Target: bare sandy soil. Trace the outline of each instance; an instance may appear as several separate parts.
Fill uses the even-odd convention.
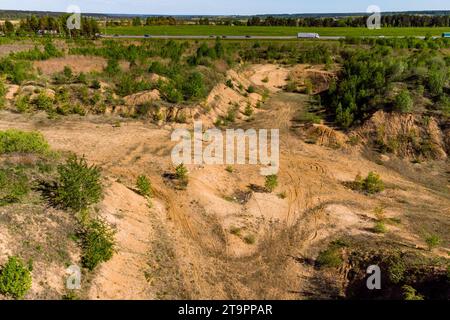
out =
[[[117,254],[97,270],[90,282],[83,285],[83,297],[93,299],[162,299],[166,298],[219,299],[239,298],[256,299],[295,299],[310,298],[326,289],[315,281],[317,270],[311,265],[299,262],[299,257],[312,260],[330,239],[345,235],[366,237],[370,239],[389,240],[424,252],[425,244],[420,229],[440,224],[440,228],[449,228],[450,206],[448,192],[438,192],[425,184],[416,182],[392,169],[368,160],[357,149],[347,148],[338,149],[305,143],[292,127],[292,117],[306,104],[307,96],[280,92],[289,72],[281,67],[257,66],[248,81],[266,86],[272,93],[252,122],[238,121],[235,126],[245,128],[279,128],[281,133],[281,160],[278,187],[273,194],[252,192],[245,196],[249,184],[264,185],[264,179],[259,173],[259,166],[235,165],[232,174],[221,165],[188,165],[190,184],[185,191],[174,190],[163,177],[165,173],[174,171],[169,154],[174,144],[170,139],[172,125],[158,126],[139,121],[123,121],[120,127],[111,125],[118,119],[113,117],[69,117],[49,121],[44,115],[26,116],[4,112],[0,113],[0,130],[13,128],[41,131],[55,150],[76,152],[102,168],[106,189],[105,197],[99,207],[100,213],[117,228]],[[387,186],[386,190],[376,196],[367,196],[348,189],[341,183],[353,180],[357,174],[367,175],[369,171],[378,172]],[[374,209],[381,206],[385,207],[387,218],[402,218],[401,225],[389,226],[387,235],[375,235],[371,230],[375,222]],[[155,197],[151,209],[145,199],[131,190],[139,174],[149,175],[155,190]],[[438,254],[445,256],[449,253],[449,240],[447,236]],[[5,243],[5,235],[0,234],[0,243]],[[213,95],[221,95],[219,89]],[[341,292],[330,292],[331,296]],[[262,81],[268,75],[269,81]]]
[[[69,55],[64,57],[58,58],[54,58],[42,61],[34,61],[33,66],[37,69],[41,71],[45,75],[51,75],[63,71],[66,66],[70,67],[74,73],[79,74],[77,73],[101,72],[106,67],[107,63],[106,59],[101,57],[89,56],[85,56]],[[129,67],[128,63],[120,62],[120,66],[125,72]]]

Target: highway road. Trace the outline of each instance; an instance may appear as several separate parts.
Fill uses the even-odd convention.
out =
[[[111,35],[101,34],[100,36],[101,38],[130,39],[176,39],[197,40],[214,39],[218,37],[223,39],[234,40],[293,40],[297,39],[310,40],[336,40],[345,39],[345,36],[322,36],[319,38],[299,38],[295,36],[241,36],[205,35],[117,35]],[[406,38],[403,36],[363,36],[360,38]],[[416,36],[413,38],[421,39],[425,39],[425,36]],[[433,39],[437,39],[441,37],[434,36]]]
[[[298,39],[297,36],[226,36],[218,35],[220,36],[213,35],[209,36],[197,35],[105,35],[103,34],[99,36],[102,38],[113,38],[136,39],[188,39],[193,40],[197,39],[199,40],[210,39],[214,39],[218,37],[223,39],[236,40],[293,40]],[[335,40],[344,39],[344,36],[323,36],[318,39],[325,40]],[[315,38],[300,38],[303,39],[307,39],[311,40]]]

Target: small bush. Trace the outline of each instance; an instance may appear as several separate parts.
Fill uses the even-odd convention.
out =
[[[65,77],[69,80],[73,77],[73,73],[72,69],[69,66],[65,66],[63,70],[63,73]]]
[[[428,247],[429,251],[431,251],[435,248],[440,245],[441,241],[441,238],[437,235],[429,235],[425,240],[426,243]]]
[[[94,89],[100,89],[101,87],[101,86],[100,82],[96,79],[94,79],[91,84],[91,88]]]
[[[81,233],[83,254],[82,255],[82,265],[92,271],[101,263],[111,259],[115,251],[114,232],[107,224],[107,223],[99,219],[93,219]]]
[[[29,193],[30,189],[29,182],[27,176],[18,170],[0,169],[0,206],[6,205],[14,203],[20,202],[23,197]]]
[[[58,166],[59,180],[55,197],[56,202],[66,208],[69,208],[75,211],[79,211],[86,208],[90,205],[96,203],[100,200],[102,193],[102,188],[100,180],[101,176],[99,168],[93,165],[90,167],[84,157],[79,159],[75,156],[71,156],[64,165]]]
[[[121,70],[118,61],[115,59],[109,59],[105,68],[105,72],[109,75],[116,75],[120,74]]]
[[[248,244],[255,244],[256,240],[256,237],[252,234],[248,234],[250,235],[246,235],[244,238],[244,242]]]
[[[25,113],[29,111],[30,110],[29,97],[27,96],[22,96],[18,98],[17,97],[15,104],[17,111],[19,111],[21,113]]]
[[[140,175],[137,179],[136,186],[138,190],[140,195],[147,197],[151,197],[153,194],[152,186],[150,180],[144,175]]]
[[[36,98],[34,101],[34,102],[36,105],[37,109],[42,110],[49,112],[51,112],[53,109],[53,103],[52,99],[45,94],[44,93],[40,93]]]
[[[254,86],[249,86],[247,90],[247,91],[249,94],[257,92],[256,91],[256,90]]]
[[[226,80],[226,86],[232,89],[234,89],[234,87],[233,83],[231,79],[227,79],[229,80]]]
[[[244,115],[249,117],[252,116],[253,112],[254,112],[252,106],[249,104],[248,104],[245,109],[244,111]]]
[[[413,105],[413,100],[408,90],[403,90],[396,96],[395,103],[395,110],[403,113],[407,113],[412,111]]]
[[[233,173],[234,172],[234,168],[230,165],[228,165],[225,170],[230,173]]]
[[[397,284],[401,282],[405,277],[406,267],[404,262],[402,258],[398,255],[393,255],[395,256],[390,257],[388,261],[388,273],[389,279],[392,283]]]
[[[31,287],[32,281],[30,266],[26,267],[20,259],[16,257],[9,257],[8,261],[3,267],[0,272],[0,293],[11,296],[16,299],[22,299]]]
[[[183,163],[182,163],[177,166],[175,172],[176,170],[176,178],[183,181],[188,179],[188,171],[186,167]]]
[[[230,228],[230,233],[237,236],[240,236],[241,232],[241,228],[233,226],[231,227]]]
[[[4,83],[2,79],[0,79],[0,109],[2,109],[4,107],[5,103],[6,88]]]
[[[353,189],[371,194],[379,193],[380,192],[384,190],[384,184],[380,177],[377,173],[371,172],[369,172],[367,177],[363,180],[359,173],[355,179],[355,180],[352,185]]]
[[[0,154],[9,153],[29,153],[44,154],[49,151],[49,145],[41,134],[37,132],[25,132],[13,129],[4,131],[0,131]]]
[[[379,221],[375,224],[374,231],[376,233],[382,234],[387,232],[387,229],[385,223],[383,221]]]
[[[316,260],[317,264],[321,267],[330,268],[336,268],[340,266],[343,262],[343,260],[341,252],[341,248],[338,244],[331,243],[326,250],[320,252]]]
[[[278,176],[276,175],[269,175],[265,177],[265,187],[269,192],[273,192],[278,185]]]
[[[412,287],[408,285],[404,285],[402,288],[403,292],[403,296],[405,300],[424,300],[423,296],[419,294],[417,294],[417,291]]]

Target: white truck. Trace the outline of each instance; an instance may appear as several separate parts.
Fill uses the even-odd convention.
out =
[[[306,38],[309,39],[313,38],[316,39],[320,38],[319,34],[317,33],[298,33],[297,36],[298,39]]]

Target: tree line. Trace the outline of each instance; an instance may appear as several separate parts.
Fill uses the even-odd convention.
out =
[[[77,37],[77,36],[90,37],[100,33],[100,29],[96,20],[91,18],[83,17],[81,19],[80,29],[69,30],[67,27],[67,21],[71,14],[66,14],[58,17],[46,16],[37,17],[33,15],[20,20],[19,24],[16,26],[7,19],[3,24],[0,24],[0,31],[7,35],[18,35],[18,36],[32,33],[35,34],[50,34]]]
[[[252,17],[247,22],[247,26],[288,26],[311,27],[365,27],[366,25],[368,16],[337,18],[318,18],[314,17],[298,18],[281,18],[268,16],[267,18],[263,19],[259,17]],[[450,16],[446,15],[435,15],[437,16],[426,15],[396,14],[394,15],[381,15],[381,25],[384,27],[445,27],[450,26]]]

